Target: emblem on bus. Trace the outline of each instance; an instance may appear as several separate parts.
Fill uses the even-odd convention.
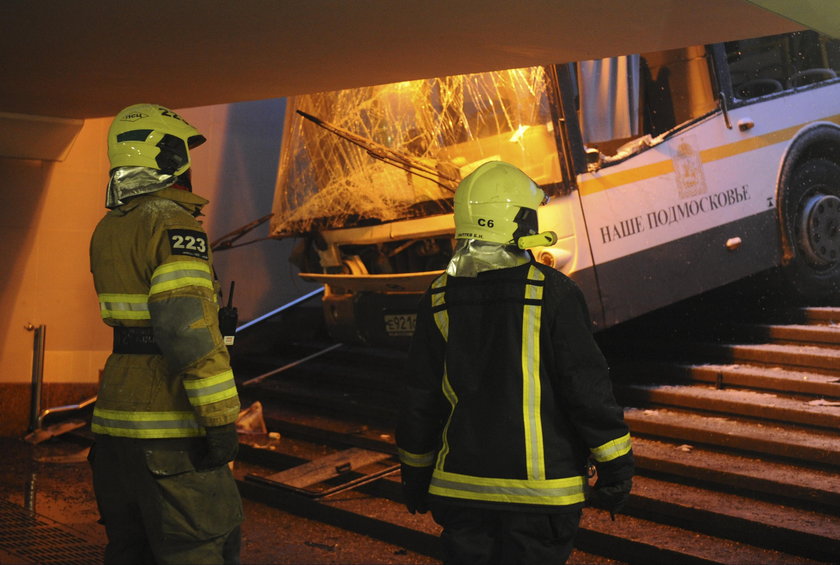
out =
[[[676,147],[672,158],[679,192],[679,197],[683,199],[706,193],[707,189],[701,161],[699,153],[694,147],[694,143],[693,136],[686,136]]]

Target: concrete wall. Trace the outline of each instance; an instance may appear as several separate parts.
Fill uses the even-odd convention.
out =
[[[78,402],[93,389],[111,346],[111,332],[101,321],[89,271],[88,244],[93,228],[104,213],[104,191],[108,174],[106,136],[111,118],[87,120],[64,162],[48,162],[0,158],[0,335],[0,435],[22,434],[29,419],[29,387],[32,369],[33,333],[26,327],[46,325],[46,347],[44,367],[45,406]],[[271,211],[283,120],[284,99],[185,109],[178,111],[209,139],[192,153],[194,191],[210,200],[203,222],[211,241]],[[224,288],[236,279],[236,303],[243,323],[317,287],[298,280],[287,260],[293,241],[268,240],[217,254],[216,267]],[[266,224],[240,241],[266,236],[268,228]]]

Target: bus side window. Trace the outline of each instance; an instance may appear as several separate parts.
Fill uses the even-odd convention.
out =
[[[654,77],[646,57],[642,57],[642,79],[644,86],[644,129],[653,136],[657,136],[673,128],[676,124],[670,86],[670,70],[666,67],[660,68]]]
[[[778,39],[783,36],[769,37],[729,42],[725,44],[725,48],[735,97],[742,99],[749,99],[767,95],[783,90],[788,74],[785,68],[783,50]]]
[[[649,145],[649,136],[654,137],[714,110],[716,103],[710,69],[704,45],[591,62],[583,62],[578,65],[578,77],[580,82],[582,130],[585,144],[608,158],[641,149]]]
[[[701,116],[711,111],[716,107],[716,103],[705,46],[692,46],[684,48],[644,54],[651,80],[646,91],[649,98],[648,108],[650,115],[650,133],[655,136],[665,132],[681,124]]]
[[[628,55],[597,60],[583,61],[577,64],[580,119],[581,130],[585,143],[600,147],[602,143],[635,138],[640,134],[639,121],[639,55]]]
[[[725,46],[735,96],[743,100],[756,98],[789,89],[797,88],[836,78],[840,67],[840,46],[837,41],[821,35],[814,31],[807,31],[728,42]]]

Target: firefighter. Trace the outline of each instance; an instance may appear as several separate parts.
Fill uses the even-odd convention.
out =
[[[557,236],[551,232],[538,233],[537,208],[548,200],[542,190],[520,169],[495,160],[482,165],[459,183],[454,199],[456,249],[446,271],[433,281],[421,302],[409,356],[406,385],[396,439],[401,463],[405,502],[410,513],[430,511],[441,528],[444,563],[564,563],[570,554],[588,489],[587,468],[593,461],[598,475],[590,503],[616,513],[628,499],[634,471],[630,434],[614,398],[606,361],[594,339],[586,303],[578,286],[563,274],[535,261],[528,247],[553,245]]]
[[[107,212],[94,231],[90,246],[91,270],[103,320],[114,330],[113,352],[106,362],[92,419],[95,442],[91,452],[94,491],[108,538],[105,563],[210,564],[239,563],[241,500],[229,465],[239,449],[235,421],[241,408],[228,355],[218,326],[218,293],[207,236],[197,218],[207,200],[192,193],[190,151],[206,140],[196,129],[171,110],[155,104],[139,104],[125,108],[114,118],[108,133],[108,153],[111,167],[106,199]]]

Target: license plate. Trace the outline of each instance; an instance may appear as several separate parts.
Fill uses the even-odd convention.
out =
[[[409,336],[414,333],[416,322],[416,314],[386,314],[384,317],[385,327],[386,333],[390,336]]]

